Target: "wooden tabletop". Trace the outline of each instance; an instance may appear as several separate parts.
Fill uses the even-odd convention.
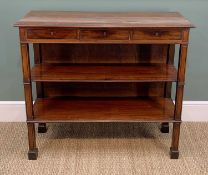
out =
[[[31,11],[24,17],[15,23],[15,26],[20,27],[80,27],[78,28],[87,27],[94,27],[92,28],[99,27],[114,27],[116,28],[123,27],[127,28],[132,27],[134,28],[141,27],[187,27],[189,28],[194,26],[178,12],[78,12],[56,11]]]

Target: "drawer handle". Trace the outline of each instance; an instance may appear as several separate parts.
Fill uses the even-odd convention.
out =
[[[107,35],[107,32],[105,30],[103,33],[104,37],[108,36]]]
[[[55,35],[54,34],[54,32],[50,32],[51,36]]]
[[[154,34],[157,38],[158,36],[159,38],[160,34],[159,32],[155,32]]]

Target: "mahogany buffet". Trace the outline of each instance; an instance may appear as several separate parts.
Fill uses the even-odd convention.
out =
[[[55,122],[157,122],[161,123],[161,130],[164,134],[169,132],[169,123],[173,123],[172,141],[170,151],[170,157],[176,160],[179,156],[179,141],[183,95],[185,76],[185,70],[190,28],[195,27],[179,13],[173,12],[119,12],[114,13],[100,12],[72,12],[50,11],[31,11],[23,18],[16,22],[15,26],[19,28],[24,88],[27,120],[29,147],[28,158],[31,160],[37,160],[38,150],[36,144],[35,123],[38,123],[38,132],[46,132],[46,123]],[[178,63],[178,67],[174,66],[175,45],[180,45]],[[33,46],[34,58],[34,66],[30,65],[30,59],[29,46]],[[176,95],[174,105],[171,95],[171,89],[174,82],[176,83]],[[32,96],[32,82],[36,83],[36,93],[35,97]]]

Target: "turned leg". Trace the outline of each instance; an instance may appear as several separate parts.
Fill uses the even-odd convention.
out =
[[[27,124],[28,128],[28,140],[29,144],[28,159],[31,160],[36,160],[38,156],[38,148],[36,147],[36,143],[35,128],[35,124],[33,123],[29,123]]]
[[[160,131],[163,133],[169,133],[169,123],[161,123],[161,126]]]
[[[171,159],[178,159],[179,155],[179,149],[178,151],[179,144],[180,128],[180,124],[182,123],[178,122],[175,122],[177,123],[173,123],[173,129],[172,138],[172,142],[170,150],[170,155]]]
[[[46,123],[39,123],[38,126],[38,133],[46,133],[47,132],[47,128]]]

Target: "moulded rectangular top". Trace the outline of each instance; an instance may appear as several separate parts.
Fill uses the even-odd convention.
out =
[[[23,18],[16,22],[14,26],[21,27],[77,27],[82,28],[86,27],[88,28],[93,27],[91,28],[101,27],[118,28],[122,27],[129,28],[134,28],[145,27],[152,28],[157,27],[161,27],[190,28],[195,26],[193,25],[178,12],[80,12],[58,11],[31,11]]]

